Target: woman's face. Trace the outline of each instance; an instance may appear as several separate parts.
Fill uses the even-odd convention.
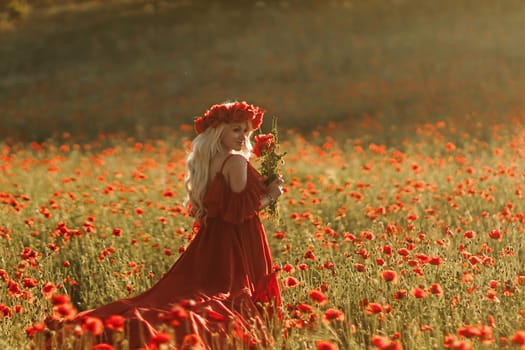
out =
[[[243,122],[238,123],[228,123],[224,129],[221,138],[221,143],[225,150],[229,152],[233,150],[237,151],[241,151],[245,145],[249,140],[250,130],[247,123]]]

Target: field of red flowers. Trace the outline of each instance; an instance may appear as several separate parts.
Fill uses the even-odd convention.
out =
[[[285,349],[426,349],[433,348],[466,349],[525,348],[525,278],[524,261],[525,207],[523,199],[525,171],[525,128],[519,118],[508,117],[504,123],[477,121],[468,131],[456,129],[451,120],[411,126],[409,137],[394,147],[364,139],[331,137],[328,128],[304,136],[291,129],[281,130],[281,148],[287,152],[285,165],[286,191],[279,204],[281,222],[264,219],[282,289],[285,325],[276,332]],[[191,132],[182,130],[168,138],[142,142],[129,138],[112,138],[102,135],[96,140],[79,144],[66,134],[52,142],[0,146],[0,312],[1,348],[42,348],[44,334],[50,334],[41,321],[52,313],[60,317],[147,289],[163,274],[184,250],[192,236],[192,222],[181,203],[184,196],[184,163]],[[92,320],[79,329],[77,336],[95,334],[103,327],[116,327]],[[156,339],[157,345],[171,341],[167,330],[165,338]],[[337,123],[327,127],[337,131]],[[111,344],[98,349],[111,349]]]

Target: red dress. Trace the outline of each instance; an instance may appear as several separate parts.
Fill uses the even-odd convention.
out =
[[[243,338],[242,344],[264,341],[269,335],[264,331],[263,312],[268,311],[275,316],[275,307],[281,306],[280,294],[275,274],[272,270],[272,259],[264,230],[258,215],[261,197],[264,192],[260,174],[247,162],[247,183],[245,189],[238,193],[232,191],[222,172],[226,158],[219,172],[209,185],[203,201],[207,214],[205,222],[185,251],[166,274],[150,289],[137,296],[112,302],[98,308],[80,313],[76,320],[80,321],[87,316],[93,316],[104,320],[113,315],[123,316],[128,322],[127,336],[130,342],[130,349],[143,346],[156,336],[158,327],[161,323],[174,325],[176,343],[180,345],[185,335],[196,334],[207,348],[225,348],[228,344],[215,345],[226,335]],[[111,339],[104,339],[111,344]]]

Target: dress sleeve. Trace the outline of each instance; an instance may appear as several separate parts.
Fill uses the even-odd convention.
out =
[[[264,193],[264,187],[261,181],[260,182],[261,177],[253,167],[248,162],[247,175],[247,180],[246,187],[240,192],[234,192],[229,187],[224,191],[221,212],[223,220],[230,223],[239,224],[257,215],[259,210],[261,198]]]

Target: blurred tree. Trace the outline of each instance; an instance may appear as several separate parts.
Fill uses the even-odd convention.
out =
[[[23,0],[0,0],[0,17],[7,17],[7,19],[12,21],[21,19],[27,16],[30,11],[30,6],[27,1]]]

